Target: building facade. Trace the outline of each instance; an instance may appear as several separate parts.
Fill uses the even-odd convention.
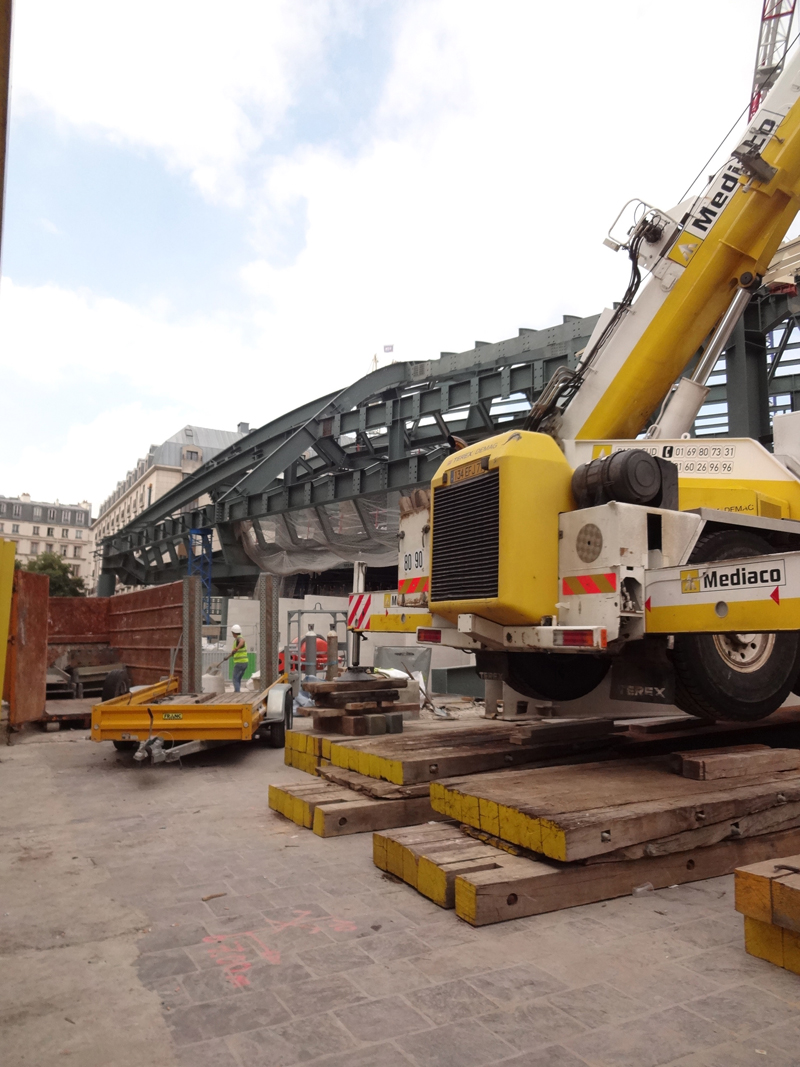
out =
[[[31,500],[30,494],[23,493],[16,497],[0,496],[0,538],[16,543],[16,555],[23,565],[45,552],[52,552],[62,557],[69,565],[74,576],[83,578],[88,588],[93,564],[93,538],[91,526],[91,504],[85,501],[72,505]]]
[[[182,480],[220,452],[249,433],[249,423],[239,423],[236,431],[226,431],[188,425],[160,445],[151,445],[146,457],[139,459],[136,465],[117,485],[114,491],[101,505],[92,529],[95,542],[118,531]],[[99,555],[93,557],[89,588],[95,590],[101,567]],[[126,587],[118,586],[117,592],[125,591]]]

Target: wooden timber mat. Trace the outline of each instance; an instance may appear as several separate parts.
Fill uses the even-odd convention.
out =
[[[427,820],[440,820],[444,817],[432,811],[429,796],[375,798],[357,793],[353,789],[322,780],[310,779],[289,784],[269,786],[269,808],[323,837],[332,837],[411,825]]]
[[[565,862],[616,853],[618,858],[631,859],[667,850],[678,851],[712,844],[729,837],[744,837],[800,825],[800,771],[774,772],[753,777],[707,781],[684,778],[672,772],[668,756],[514,770],[439,781],[431,784],[432,807],[446,817],[493,834],[512,844]]]
[[[396,784],[414,784],[443,778],[533,764],[566,763],[665,753],[680,749],[749,740],[786,745],[800,744],[800,709],[783,709],[764,721],[750,724],[706,723],[685,716],[632,721],[545,719],[518,725],[511,722],[477,719],[405,722],[403,734],[359,739],[302,728],[287,732],[285,763],[307,773],[318,774],[320,767],[331,765]]]
[[[332,765],[396,784],[406,785],[427,782],[455,775],[479,773],[543,760],[573,758],[607,744],[615,726],[611,720],[544,720],[530,725],[531,736],[521,743],[510,739],[510,724],[472,719],[447,723],[410,723],[405,725],[421,727],[417,730],[408,729],[401,735],[355,740],[338,738],[330,744],[330,761]]]
[[[629,860],[620,859],[601,864],[565,863],[510,854],[488,843],[472,839],[453,824],[427,825],[373,834],[373,856],[376,866],[409,884],[442,907],[455,909],[457,916],[476,927],[629,895],[636,886],[650,883],[655,889],[730,874],[739,866],[786,855],[800,847],[800,828],[723,841],[687,852]]]
[[[318,774],[320,766],[332,765],[396,784],[415,784],[441,777],[492,770],[505,766],[517,766],[541,759],[578,757],[606,744],[615,729],[612,720],[547,720],[531,725],[537,728],[534,737],[523,742],[512,741],[510,736],[515,724],[471,718],[463,720],[426,721],[412,720],[405,723],[403,734],[366,738],[354,738],[313,730],[291,730],[286,734],[285,763],[312,774]]]
[[[737,740],[752,740],[754,735],[764,735],[765,739],[776,733],[797,734],[797,729],[800,725],[800,706],[782,708],[765,719],[744,723],[728,721],[711,722],[685,715],[666,717],[651,717],[629,720],[617,720],[615,746],[620,756],[624,755],[627,749],[645,749],[648,743],[656,746],[662,743],[662,748],[679,740],[683,743],[688,740],[707,747],[711,741],[715,745],[733,743]]]

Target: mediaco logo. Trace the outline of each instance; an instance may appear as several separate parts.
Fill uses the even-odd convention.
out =
[[[781,560],[773,560],[768,567],[750,567],[745,564],[731,567],[711,567],[707,569],[699,568],[680,570],[681,593],[688,594],[721,589],[734,589],[744,587],[767,588],[771,589],[785,584],[785,562]]]
[[[683,570],[680,575],[681,581],[681,593],[693,593],[700,592],[700,585],[699,570],[696,569],[692,570]]]

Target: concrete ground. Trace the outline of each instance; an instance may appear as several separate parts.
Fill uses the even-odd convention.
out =
[[[471,1067],[499,1063],[512,1067],[791,1067],[800,1063],[800,978],[744,954],[741,918],[734,910],[731,877],[475,930],[372,867],[370,834],[324,841],[267,810],[267,785],[300,777],[282,764],[282,752],[244,744],[189,758],[181,765],[138,766],[106,744],[88,742],[83,730],[26,734],[0,750],[0,1059],[4,1066],[180,1067]]]

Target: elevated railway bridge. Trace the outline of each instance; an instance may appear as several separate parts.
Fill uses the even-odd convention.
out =
[[[574,366],[598,318],[565,316],[562,323],[543,330],[521,329],[517,337],[495,343],[477,343],[473,349],[428,361],[397,363],[378,369],[337,392],[313,400],[256,429],[211,460],[97,546],[103,560],[97,594],[111,596],[117,584],[138,586],[171,582],[186,574],[201,541],[196,532],[214,530],[210,585],[215,595],[249,594],[261,570],[283,575],[328,571],[362,558],[372,568],[396,563],[399,498],[425,489],[448,450],[447,437],[455,434],[470,443],[506,429],[522,428],[531,404],[559,365]],[[762,290],[746,309],[710,381],[711,391],[694,427],[698,436],[750,436],[770,444],[772,414],[800,408],[800,301],[794,281],[795,245],[788,248],[769,288]]]

